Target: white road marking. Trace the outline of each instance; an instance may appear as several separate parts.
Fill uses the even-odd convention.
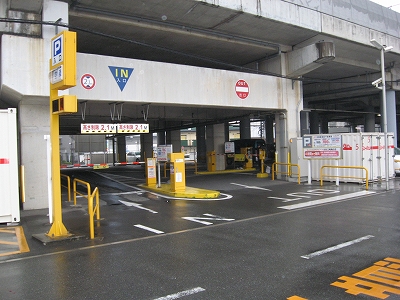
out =
[[[161,297],[153,300],[171,300],[180,298],[186,296],[198,293],[204,291],[205,291],[205,289],[200,287],[197,287],[195,288],[177,293],[176,294],[172,294],[164,297]]]
[[[327,248],[323,250],[317,251],[307,255],[301,256],[303,258],[308,259],[330,252],[349,246],[360,242],[374,237],[375,236],[369,235],[350,241],[331,247]]]
[[[190,221],[197,222],[206,225],[212,225],[213,223],[201,220],[210,220],[227,221],[233,221],[236,219],[228,219],[210,214],[204,214],[205,216],[209,216],[207,217],[183,217],[181,218]]]
[[[104,193],[101,195],[123,195],[136,194],[140,195],[144,193],[141,191],[130,191],[128,192],[122,192],[108,193]]]
[[[141,204],[130,202],[120,200],[118,201],[127,206],[137,207],[135,208],[137,208],[148,211],[152,213],[158,213],[158,212],[141,206],[143,205]]]
[[[230,184],[235,185],[250,189],[256,189],[261,190],[270,191],[272,190],[260,187],[254,186],[243,185],[243,184],[232,183]]]
[[[316,200],[301,203],[290,205],[277,207],[279,208],[287,210],[291,210],[301,208],[318,205],[321,204],[343,200],[356,197],[372,194],[376,193],[372,191],[361,191],[359,192],[351,193],[343,195],[337,196]]]
[[[136,227],[142,229],[158,234],[162,234],[165,232],[156,229],[145,226],[140,224],[135,224],[137,225],[133,225]]]

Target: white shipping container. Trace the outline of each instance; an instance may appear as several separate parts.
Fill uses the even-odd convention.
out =
[[[371,181],[385,180],[385,141],[383,133],[363,133],[345,133],[341,134],[342,138],[342,146],[343,154],[342,159],[311,159],[311,176],[312,180],[320,180],[320,173],[321,167],[325,165],[357,167],[365,167],[368,171],[368,180]],[[342,176],[339,180],[343,182],[363,182],[365,177],[365,170],[353,168],[324,168],[322,173],[334,176]],[[389,150],[388,158],[389,162],[389,169],[388,174],[391,179],[394,175],[393,158],[394,152],[393,133],[387,133]],[[296,138],[297,146],[292,148],[297,152],[290,155],[298,160],[294,163],[299,163],[303,166],[308,163],[308,159],[304,159],[301,138]],[[308,176],[308,168],[301,168],[301,176]],[[336,177],[324,177],[324,180],[336,181]]]
[[[16,115],[17,111],[13,108],[0,110],[0,139],[2,142],[2,147],[0,147],[0,172],[1,176],[0,185],[0,223],[12,223],[20,221],[19,192],[18,185],[18,166],[17,143],[17,120]]]

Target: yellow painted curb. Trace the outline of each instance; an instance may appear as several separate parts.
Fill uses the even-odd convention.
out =
[[[190,187],[186,186],[184,190],[175,192],[171,191],[171,185],[169,184],[161,184],[161,187],[153,186],[139,185],[143,188],[157,193],[166,195],[172,197],[180,198],[205,199],[214,199],[219,197],[220,193],[219,191],[202,189]]]

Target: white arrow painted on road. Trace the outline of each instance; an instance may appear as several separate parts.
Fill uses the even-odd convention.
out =
[[[234,183],[230,183],[233,185],[235,185],[250,189],[256,189],[261,190],[270,191],[272,190],[260,187],[254,186],[250,186]]]
[[[120,200],[118,201],[127,206],[137,207],[135,208],[137,208],[148,211],[152,213],[159,213],[155,211],[141,206],[143,205],[141,204],[130,202]]]
[[[225,221],[233,221],[236,219],[230,219],[224,218],[210,214],[202,214],[209,217],[183,217],[181,218],[190,221],[197,222],[206,225],[212,225],[213,223],[207,221],[203,221],[201,220],[206,220]]]

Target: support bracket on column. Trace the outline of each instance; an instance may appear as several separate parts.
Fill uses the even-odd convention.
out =
[[[81,113],[83,122],[85,119],[86,113],[87,101],[80,101],[79,104],[81,108]]]
[[[114,103],[109,103],[110,106],[112,105],[112,108],[110,107],[111,121],[121,121],[122,117],[123,102],[112,102]]]
[[[148,117],[149,109],[150,104],[143,104],[145,105],[141,105],[143,106],[143,110],[141,111],[143,115],[144,119],[144,121],[147,121]]]

